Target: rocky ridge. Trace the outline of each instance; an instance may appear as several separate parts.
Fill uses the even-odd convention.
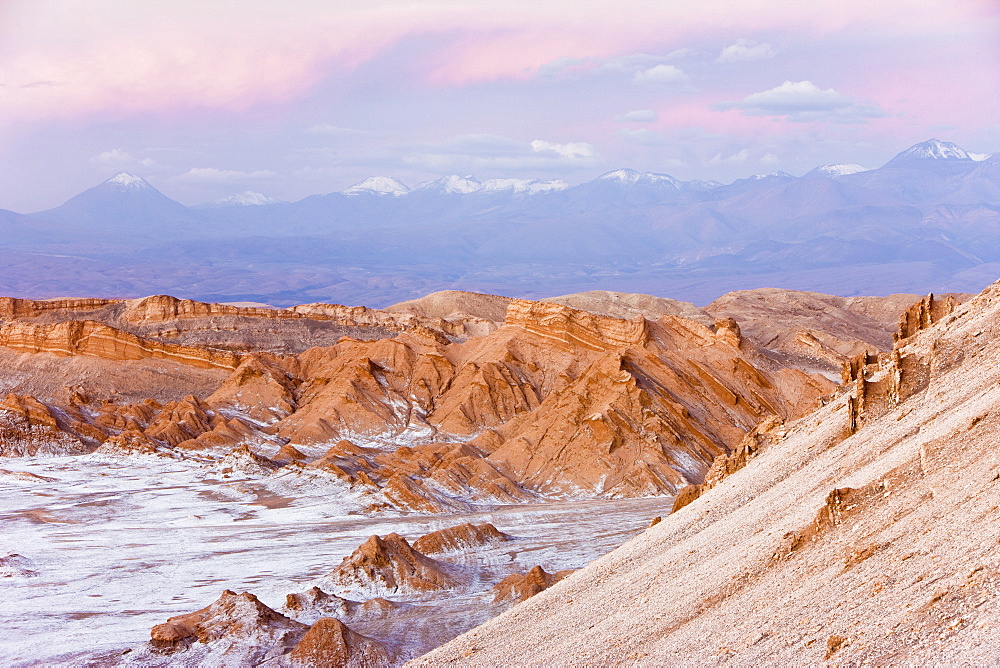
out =
[[[998,650],[993,631],[1000,622],[996,605],[1000,568],[995,555],[995,483],[1000,463],[994,446],[1000,426],[996,418],[1000,368],[1000,283],[963,304],[927,297],[904,314],[891,352],[859,356],[846,365],[843,389],[825,405],[795,423],[764,425],[744,446],[716,462],[714,480],[696,498],[630,542],[553,587],[419,660],[418,665],[603,664],[624,661],[638,665],[673,663],[812,663],[863,664],[988,663]]]
[[[784,438],[795,419],[831,398],[832,382],[806,373],[745,335],[736,319],[694,312],[665,300],[593,292],[571,301],[587,308],[459,293],[435,296],[424,311],[412,305],[400,321],[336,306],[338,328],[350,321],[356,335],[294,353],[254,349],[266,328],[290,350],[301,330],[282,330],[286,323],[312,323],[315,305],[284,310],[204,304],[159,296],[134,303],[111,300],[5,301],[3,331],[17,332],[0,351],[23,369],[61,367],[63,387],[43,386],[40,394],[9,392],[0,407],[0,447],[7,456],[97,453],[103,457],[157,456],[200,461],[225,477],[238,470],[290,495],[303,486],[322,486],[338,496],[358,498],[361,510],[437,512],[494,504],[571,497],[630,497],[708,491]],[[511,538],[489,525],[468,524],[427,534],[413,543],[396,534],[372,538],[306,593],[290,594],[280,613],[250,595],[227,592],[211,607],[172,619],[154,630],[151,646],[134,650],[153,664],[174,655],[219,663],[313,661],[320,657],[399,657],[405,646],[393,636],[412,638],[411,624],[428,616],[416,603],[458,593],[478,600],[461,622],[405,642],[425,649],[557,583],[566,572],[509,572],[487,558],[484,575],[470,565],[470,555],[517,549]],[[872,418],[877,395],[896,396],[872,376],[873,353],[867,352],[846,379],[855,384],[855,427]],[[137,378],[168,372],[180,379],[170,396],[131,401],[117,391],[112,373],[119,369]],[[901,317],[908,336],[944,317],[955,304],[927,298]],[[390,336],[366,338],[373,323],[397,322]],[[461,329],[454,323],[468,316],[489,324]],[[209,334],[225,348],[197,342]],[[435,318],[455,326],[434,328]],[[177,395],[185,385],[199,391]]]
[[[260,473],[277,472],[285,481],[327,479],[368,496],[370,507],[433,511],[482,503],[509,503],[556,495],[640,496],[670,493],[701,478],[715,456],[733,447],[760,420],[775,413],[786,420],[805,413],[833,385],[822,379],[777,365],[742,335],[734,320],[721,320],[710,326],[678,316],[611,318],[553,303],[506,300],[505,324],[481,336],[451,339],[445,329],[430,329],[424,316],[407,314],[369,320],[337,311],[340,324],[412,323],[392,337],[373,340],[340,337],[334,345],[311,348],[297,355],[237,351],[172,343],[142,337],[92,318],[100,317],[119,326],[194,322],[221,313],[292,323],[323,310],[313,306],[284,310],[232,307],[158,297],[132,302],[73,300],[35,305],[18,299],[6,302],[9,322],[0,329],[0,346],[34,361],[60,356],[98,358],[110,364],[167,364],[177,373],[214,373],[217,385],[209,395],[188,394],[166,401],[121,402],[90,375],[39,396],[12,393],[6,402],[6,454],[34,454],[14,444],[16,432],[45,431],[28,440],[50,443],[49,452],[145,452],[181,457],[216,457],[234,448],[251,446]],[[501,298],[476,300],[461,292],[466,303],[485,303],[494,311]]]

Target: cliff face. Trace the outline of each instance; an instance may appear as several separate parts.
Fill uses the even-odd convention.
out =
[[[769,288],[729,293],[708,305],[705,310],[717,317],[731,317],[739,321],[746,337],[765,349],[783,364],[806,370],[821,372],[833,378],[846,360],[865,352],[873,353],[890,350],[899,317],[913,304],[924,301],[920,296],[900,294],[883,297],[840,297],[809,292]],[[946,296],[935,303],[950,301],[957,303],[969,299],[972,295],[955,294]]]
[[[628,634],[634,611],[664,579],[707,579],[664,591],[656,613],[672,620],[666,636],[760,578],[769,578],[771,564],[800,558],[908,478],[897,471],[874,482],[829,478],[830,466],[814,472],[811,458],[842,449],[892,418],[892,425],[910,424],[906,410],[963,360],[985,338],[974,332],[918,344],[961,314],[929,297],[903,316],[895,350],[849,357],[839,394],[829,380],[789,367],[734,317],[692,313],[694,307],[602,294],[581,299],[591,312],[556,303],[471,297],[461,292],[392,314],[355,307],[313,305],[281,310],[206,304],[162,296],[130,301],[66,300],[57,308],[10,302],[0,327],[0,379],[11,391],[0,405],[0,456],[99,452],[129,463],[134,453],[197,461],[222,479],[248,477],[293,499],[303,489],[324,490],[354,511],[477,512],[485,506],[556,499],[680,494],[676,515],[659,524],[670,527],[695,513],[679,530],[654,527],[646,536],[670,536],[629,555],[629,565],[667,550],[675,561],[659,561],[640,584],[610,571],[566,578],[542,559],[512,563],[519,541],[487,524],[442,528],[411,543],[397,534],[371,538],[309,590],[290,596],[279,614],[248,594],[224,593],[217,603],[154,627],[151,643],[127,658],[135,663],[392,662],[404,635],[424,650],[513,604],[532,607],[571,588],[595,615],[582,628],[605,629],[602,614]],[[413,626],[433,613],[413,609],[439,596],[474,596],[484,604],[429,636]],[[895,537],[838,545],[858,573]],[[574,655],[572,642],[537,661],[611,662],[611,655]],[[800,475],[810,475],[803,488],[773,490],[776,479]],[[362,602],[339,597],[364,593],[409,598],[419,605],[376,598]],[[753,507],[760,522],[746,527],[735,516]],[[931,471],[936,442],[925,446],[920,465]],[[756,609],[768,591],[755,589],[743,608]],[[524,636],[534,643],[537,620],[524,616]],[[486,660],[501,663],[535,663],[534,655]],[[768,548],[763,571],[740,560],[760,556]],[[777,456],[780,472],[753,473]],[[678,662],[684,655],[649,655],[652,662]],[[990,423],[985,410],[970,420],[971,429]],[[851,445],[851,466],[871,464]],[[454,303],[481,314],[457,318]],[[763,475],[748,487],[735,487],[746,475]],[[629,591],[629,602],[617,609],[619,591]],[[158,383],[171,391],[143,396]],[[721,633],[743,621],[729,617]]]
[[[154,358],[202,368],[236,369],[240,360],[240,355],[225,351],[190,347],[148,340],[94,321],[78,320],[49,325],[40,325],[16,322],[0,327],[0,345],[19,352],[36,353],[50,353],[60,355],[87,355],[113,361],[131,361]]]
[[[993,537],[1000,534],[993,489],[1000,460],[995,444],[1000,436],[1000,283],[954,309],[930,297],[905,314],[892,351],[856,357],[845,369],[846,384],[827,404],[794,423],[764,422],[737,449],[715,460],[700,494],[634,540],[490,622],[423,657],[420,664],[473,663],[480,665],[616,663],[625,657],[639,665],[682,663],[795,664],[831,661],[840,664],[990,663],[998,649],[993,631],[1000,622],[1000,608],[993,606],[1000,574]]]
[[[34,318],[47,314],[56,314],[64,315],[78,313],[91,313],[111,305],[118,304],[122,300],[89,299],[85,298],[80,299],[31,300],[6,297],[0,297],[0,320]]]
[[[179,367],[229,372],[213,393],[132,407],[99,399],[101,388],[89,387],[70,398],[72,420],[56,428],[85,446],[124,451],[219,450],[250,440],[286,444],[305,473],[330,473],[371,498],[371,506],[429,511],[555,495],[623,497],[670,493],[701,478],[715,457],[730,450],[760,419],[773,414],[789,420],[808,410],[832,385],[822,379],[776,366],[741,336],[738,324],[724,319],[711,326],[679,317],[616,319],[549,303],[509,300],[504,326],[488,334],[456,342],[416,321],[413,313],[391,316],[410,325],[391,339],[363,340],[349,338],[293,356],[247,353],[162,342],[87,319],[50,323],[16,319],[0,327],[0,346],[28,355],[97,357],[109,365],[156,361]],[[306,318],[297,310],[249,309],[159,297],[114,304],[116,322],[145,326],[235,315],[265,319],[275,328]],[[384,324],[384,315],[364,309],[301,307],[315,315],[364,323],[368,313]]]
[[[571,350],[579,348],[594,351],[603,351],[632,346],[643,346],[650,340],[645,317],[637,316],[629,321],[596,315],[557,304],[519,300],[514,300],[508,305],[505,322],[507,326],[520,328],[548,342],[556,349]]]

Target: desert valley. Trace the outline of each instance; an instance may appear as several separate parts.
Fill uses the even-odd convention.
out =
[[[367,0],[363,2],[0,0],[0,666],[366,668],[461,666],[887,666],[1000,664],[1000,7],[996,0],[621,1]]]
[[[767,288],[728,294],[705,307],[642,295],[590,291],[536,302],[472,293],[442,292],[380,310],[318,303],[283,309],[212,304],[161,296],[132,300],[1,300],[2,412],[5,622],[22,640],[5,645],[5,661],[16,664],[63,662],[99,665],[219,664],[396,665],[426,652],[564,579],[549,597],[600,595],[592,574],[651,540],[667,542],[646,556],[659,561],[688,544],[687,555],[745,549],[738,541],[703,544],[702,531],[772,536],[787,524],[798,532],[773,539],[789,557],[759,566],[728,558],[732,568],[755,568],[773,578],[792,561],[831,549],[843,531],[810,531],[787,520],[762,521],[753,503],[771,488],[799,512],[822,512],[819,482],[790,494],[779,487],[814,458],[842,458],[821,468],[832,489],[846,495],[850,478],[871,476],[889,446],[851,448],[891,412],[907,414],[936,393],[940,375],[989,347],[989,330],[965,353],[964,321],[989,319],[990,294],[845,298]],[[651,592],[606,598],[639,619]],[[647,589],[646,563],[630,563],[612,573]],[[909,348],[933,336],[949,341],[918,355]],[[538,604],[523,604],[496,621],[523,614]],[[618,655],[597,653],[582,658],[603,663]],[[706,516],[713,503],[730,504],[725,512]],[[669,561],[687,574],[691,557]],[[577,572],[631,538],[627,546]],[[739,522],[764,523],[749,533]],[[496,663],[517,662],[520,650]],[[720,529],[714,518],[738,524]],[[700,512],[698,530],[686,526]]]

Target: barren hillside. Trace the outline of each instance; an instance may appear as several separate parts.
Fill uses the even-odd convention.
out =
[[[909,312],[893,353],[854,360],[849,384],[830,403],[787,427],[774,426],[741,451],[747,466],[720,478],[711,489],[635,539],[543,593],[422,658],[423,665],[799,664],[820,662],[881,664],[992,663],[998,654],[1000,563],[996,550],[1000,529],[996,520],[1000,425],[1000,284],[995,284],[948,316],[943,305],[926,300]]]

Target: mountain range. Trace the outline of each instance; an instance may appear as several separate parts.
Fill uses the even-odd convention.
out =
[[[852,164],[820,166],[799,178],[779,171],[723,184],[620,169],[573,187],[564,182],[517,179],[478,180],[457,174],[411,188],[392,177],[374,176],[344,190],[287,203],[253,191],[191,208],[169,199],[140,177],[122,172],[51,210],[28,214],[0,210],[0,258],[7,270],[0,274],[0,293],[37,298],[85,294],[131,297],[168,292],[202,300],[263,302],[279,305],[316,301],[382,306],[442,289],[460,289],[531,298],[596,289],[656,294],[703,303],[734,289],[785,287],[847,295],[937,291],[976,292],[1000,274],[1000,155],[971,154],[957,145],[932,139],[910,147],[876,170]]]

